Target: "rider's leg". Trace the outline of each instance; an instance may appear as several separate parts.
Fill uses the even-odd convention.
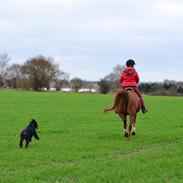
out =
[[[135,92],[138,96],[140,98],[141,108],[142,112],[144,113],[148,111],[145,106],[144,101],[141,94],[140,90],[136,87],[133,87]]]

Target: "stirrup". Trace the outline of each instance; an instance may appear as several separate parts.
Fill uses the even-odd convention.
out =
[[[148,112],[148,109],[144,108],[142,110],[143,114],[144,113]]]

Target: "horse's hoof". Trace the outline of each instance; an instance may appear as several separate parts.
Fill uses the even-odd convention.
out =
[[[128,137],[128,133],[126,132],[125,131],[124,137]]]
[[[134,132],[132,132],[132,136],[135,136],[137,134]]]

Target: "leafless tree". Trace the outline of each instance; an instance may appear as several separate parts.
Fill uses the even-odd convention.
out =
[[[106,76],[105,75],[104,80],[106,80],[111,83],[110,86],[111,84],[111,89],[117,89],[121,88],[120,83],[120,74],[124,68],[124,66],[122,66],[118,64],[119,65],[117,65],[114,67],[112,72]]]
[[[82,79],[81,79],[77,77],[73,78],[70,82],[71,87],[75,92],[79,92],[77,91],[82,87],[83,83]]]
[[[17,88],[17,80],[20,79],[21,75],[21,67],[23,67],[19,64],[15,64],[11,65],[11,66],[7,68],[7,79],[6,79],[8,83],[8,86],[13,88]]]
[[[60,74],[59,78],[56,78],[55,81],[54,87],[55,86],[57,91],[61,90],[62,89],[64,85],[69,85],[69,74],[65,72],[61,71],[63,72],[60,72]]]
[[[0,86],[1,88],[4,84],[6,75],[7,75],[7,71],[8,63],[11,59],[8,55],[7,53],[4,53],[0,54]]]
[[[45,57],[40,55],[40,56],[35,57],[27,60],[22,67],[22,74],[23,74],[25,79],[28,79],[31,83],[32,89],[36,91],[40,91],[41,90],[45,87],[45,88],[49,89],[50,82],[57,78],[60,73],[59,68],[60,67],[56,64],[54,64],[54,62],[53,58],[50,57],[46,58]]]
[[[111,87],[111,82],[107,81],[109,80],[101,79],[98,83],[99,87],[99,90],[102,94],[106,94],[110,91]]]

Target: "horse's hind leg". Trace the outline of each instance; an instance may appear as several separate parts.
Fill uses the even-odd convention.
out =
[[[119,114],[123,122],[123,128],[124,136],[127,137],[128,137],[128,133],[126,127],[127,129],[127,122],[126,115],[120,114]]]
[[[128,137],[127,126],[127,124],[126,117],[124,121],[123,120],[124,124],[124,130],[123,128],[124,132],[124,136],[127,137]]]
[[[136,135],[135,128],[136,127],[132,127],[132,131],[131,135],[134,136]]]
[[[135,115],[134,122],[132,128],[132,136],[135,136],[136,134],[135,129],[136,131],[135,127],[136,121],[136,116],[138,115]]]
[[[135,115],[130,115],[130,122],[129,127],[129,131],[128,136],[130,141],[130,139],[132,134],[131,135],[132,131],[132,126],[133,128],[135,121],[134,123],[135,119]]]

